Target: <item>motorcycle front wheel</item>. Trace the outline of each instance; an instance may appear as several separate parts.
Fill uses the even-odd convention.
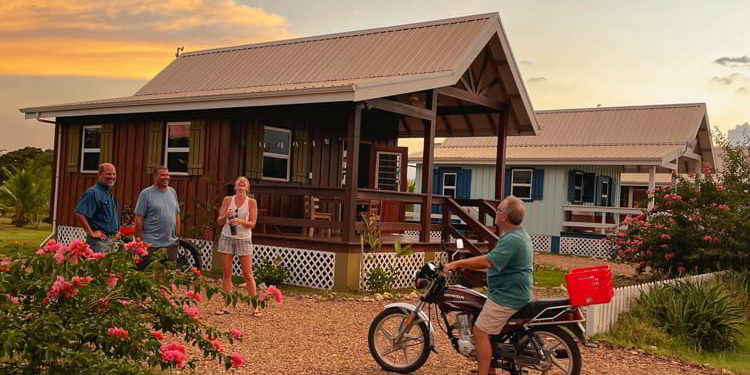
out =
[[[390,308],[381,312],[372,322],[369,330],[368,339],[369,350],[376,362],[385,370],[404,374],[413,372],[420,368],[426,361],[430,353],[430,333],[426,322],[422,321],[413,324],[409,331],[405,332],[401,339],[397,337],[401,327],[406,324],[408,313],[398,308]]]

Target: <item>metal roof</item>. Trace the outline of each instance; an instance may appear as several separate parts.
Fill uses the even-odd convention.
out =
[[[637,165],[652,164],[661,165],[695,149],[703,153],[703,160],[713,163],[713,152],[710,140],[705,104],[701,103],[681,104],[549,110],[535,112],[541,128],[537,136],[516,136],[507,138],[506,159],[509,164],[529,163],[548,164],[568,164],[572,163],[603,164]],[[445,139],[435,150],[435,162],[445,162],[469,161],[480,163],[495,162],[497,137],[457,137]],[[414,159],[421,160],[421,154],[413,154]]]
[[[497,12],[470,16],[366,30],[184,53],[176,58],[133,96],[21,109],[28,118],[144,112],[341,101],[359,101],[454,85],[484,48],[494,40],[498,48],[497,62],[509,65],[511,94],[521,98],[523,104],[512,108],[522,127],[520,133],[533,134],[538,128],[531,105]]]

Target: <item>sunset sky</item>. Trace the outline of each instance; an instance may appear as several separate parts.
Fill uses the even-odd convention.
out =
[[[342,1],[150,0],[92,1],[76,0],[3,0],[0,4],[0,151],[28,146],[52,147],[53,126],[24,119],[18,109],[22,107],[131,95],[172,60],[177,46],[185,46],[185,51],[347,31],[488,12],[499,12],[535,109],[694,102],[707,102],[711,124],[724,132],[750,120],[750,7],[742,0],[702,1],[687,0],[631,1],[504,0],[422,1],[411,0],[364,2]]]

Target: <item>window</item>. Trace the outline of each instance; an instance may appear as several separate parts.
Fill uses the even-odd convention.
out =
[[[401,153],[383,152],[376,152],[376,188],[380,190],[400,191],[401,185]]]
[[[575,172],[574,187],[574,202],[582,202],[583,198],[583,172]]]
[[[610,183],[608,178],[601,178],[600,187],[601,196],[600,201],[600,206],[609,206],[610,197],[609,196],[609,185]]]
[[[178,174],[187,175],[188,171],[189,146],[190,138],[190,122],[167,122],[166,130],[165,164],[171,173]]]
[[[532,177],[533,171],[530,169],[513,169],[511,177],[511,194],[519,198],[524,199],[531,199],[532,187]]]
[[[289,181],[290,157],[290,148],[291,130],[265,126],[264,131],[263,175],[263,179],[283,181]]]
[[[100,163],[101,151],[101,126],[84,126],[82,129],[82,140],[81,163],[81,172],[98,172],[98,167]]]
[[[456,189],[457,173],[443,173],[443,195],[451,196],[452,198],[456,198]]]

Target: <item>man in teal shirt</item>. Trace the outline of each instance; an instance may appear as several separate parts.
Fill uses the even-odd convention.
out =
[[[495,223],[502,234],[495,247],[486,255],[461,260],[449,263],[444,266],[445,271],[457,269],[487,269],[488,298],[474,325],[474,332],[476,340],[476,351],[480,375],[488,375],[492,352],[489,335],[499,334],[508,319],[532,300],[533,247],[529,235],[521,226],[525,211],[523,201],[513,196],[509,196],[499,204],[496,211]]]

